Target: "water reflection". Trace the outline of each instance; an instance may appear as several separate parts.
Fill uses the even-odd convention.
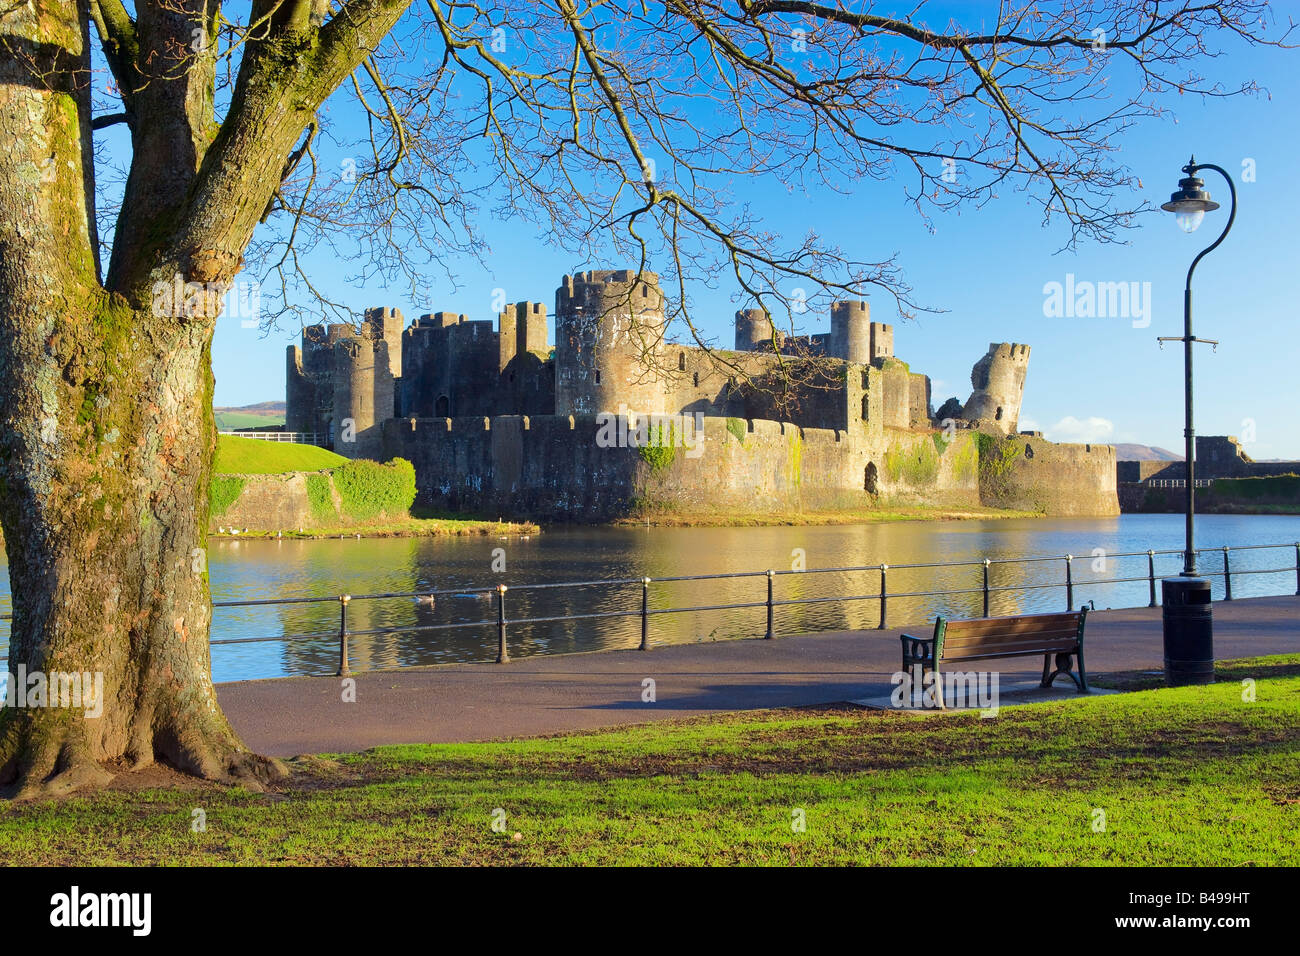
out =
[[[507,584],[506,617],[556,617],[564,620],[509,627],[511,656],[637,646],[641,637],[639,616],[572,619],[575,614],[640,611],[641,585],[592,585],[569,589],[528,587],[538,584],[790,568],[801,548],[808,568],[887,564],[890,593],[967,589],[967,593],[889,598],[890,625],[921,622],[941,611],[960,616],[982,613],[982,561],[1073,553],[1074,605],[1093,600],[1098,608],[1147,605],[1146,557],[1111,559],[1113,553],[1181,547],[1182,523],[1177,515],[1125,515],[1118,518],[896,523],[826,527],[644,529],[556,528],[526,540],[497,538],[212,541],[209,563],[215,601],[481,588]],[[495,659],[495,596],[439,595],[431,607],[410,599],[353,600],[348,607],[349,631],[490,621],[485,626],[388,634],[353,634],[349,646],[354,669]],[[338,601],[325,603],[214,609],[214,639],[278,638],[272,642],[217,645],[212,649],[216,681],[333,672],[337,665]],[[1065,609],[1065,562],[1059,561],[990,566],[990,585],[1054,585],[991,594],[991,614]],[[652,642],[678,643],[762,636],[767,619],[763,606],[737,610],[652,615]],[[651,609],[765,601],[767,580],[763,575],[729,580],[657,582],[651,586]],[[870,600],[777,606],[774,627],[778,634],[877,627],[880,601]],[[1197,519],[1202,547],[1296,541],[1300,536],[1300,516],[1212,516]],[[879,571],[777,575],[773,596],[778,601],[878,594]],[[1294,565],[1294,550],[1233,552],[1234,597],[1295,592],[1295,572],[1237,575],[1248,570]],[[1178,554],[1157,557],[1156,578],[1179,571]],[[902,569],[896,565],[970,561],[965,567]],[[505,548],[507,571],[492,573],[493,548]],[[1221,554],[1206,554],[1202,570],[1222,570]],[[1128,576],[1141,580],[1103,585],[1091,582]],[[1222,578],[1214,578],[1214,599],[1222,598]],[[0,604],[8,604],[7,579]]]

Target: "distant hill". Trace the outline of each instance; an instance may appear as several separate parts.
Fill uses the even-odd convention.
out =
[[[235,429],[268,428],[285,424],[285,401],[271,401],[237,407],[215,407],[214,413],[218,429]]]
[[[1159,447],[1130,443],[1115,443],[1115,447],[1117,460],[1130,461],[1183,461],[1183,456]]]

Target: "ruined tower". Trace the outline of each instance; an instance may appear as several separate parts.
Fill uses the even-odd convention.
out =
[[[402,340],[404,325],[404,318],[400,309],[384,308],[367,308],[364,313],[362,338],[381,339],[387,343],[391,370],[394,378],[400,378],[402,374]]]
[[[1018,423],[1030,350],[1028,345],[1012,343],[990,343],[989,350],[973,367],[971,377],[973,391],[964,408],[962,417],[982,428],[1005,434],[1014,434],[1018,429]]]
[[[770,316],[761,309],[748,309],[735,312],[735,351],[773,351],[774,328]],[[775,349],[780,350],[783,344],[784,336],[780,331],[775,331]]]
[[[549,359],[546,306],[541,303],[524,301],[509,304],[499,315],[498,336],[499,413],[504,414],[531,414],[548,413],[553,410],[554,394],[554,371]]]
[[[556,294],[556,413],[562,415],[617,411],[619,403],[638,413],[662,413],[665,399],[665,384],[653,368],[655,356],[663,342],[665,323],[663,299],[656,274],[619,270],[600,270],[565,276]]]
[[[860,300],[842,300],[831,303],[831,339],[829,352],[831,356],[862,364],[870,362],[872,357],[870,344],[871,332],[870,310],[867,302]]]

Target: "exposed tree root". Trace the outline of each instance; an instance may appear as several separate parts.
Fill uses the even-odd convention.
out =
[[[158,759],[180,771],[202,779],[259,792],[289,775],[282,761],[253,753],[243,748],[231,732],[214,729],[205,734],[190,730],[180,734],[168,730],[154,735],[151,747],[141,748],[139,740],[126,752],[95,757],[86,742],[83,722],[49,722],[30,718],[26,713],[7,712],[0,737],[0,795],[20,801],[61,798],[72,793],[93,791],[109,784],[116,776],[108,767],[129,771],[146,768]]]

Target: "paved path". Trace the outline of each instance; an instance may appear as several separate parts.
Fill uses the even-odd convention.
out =
[[[762,640],[747,640],[520,659],[507,665],[459,664],[362,674],[356,678],[356,703],[342,703],[338,677],[301,677],[219,684],[219,702],[246,743],[259,752],[280,756],[317,752],[347,752],[390,743],[469,741],[587,729],[716,712],[829,703],[887,694],[900,659],[899,631],[928,635],[925,627],[846,632]],[[1227,658],[1300,651],[1300,596],[1240,599],[1214,605],[1216,657]],[[1160,609],[1098,611],[1088,617],[1088,673],[1162,667]],[[1005,681],[1042,674],[1040,659],[1006,660]],[[642,680],[656,681],[656,703],[642,702]]]

